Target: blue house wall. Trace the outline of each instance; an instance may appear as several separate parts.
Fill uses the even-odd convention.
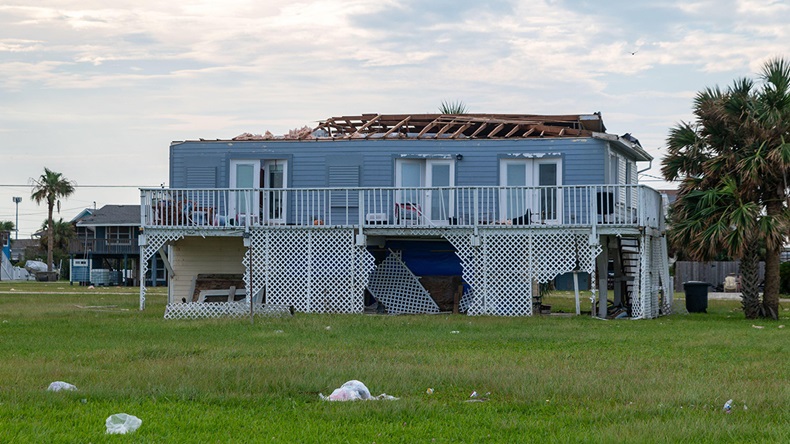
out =
[[[170,151],[170,187],[175,188],[229,188],[230,161],[245,159],[288,159],[288,188],[329,187],[328,168],[332,165],[358,165],[360,169],[360,187],[390,187],[395,185],[395,159],[440,156],[454,157],[460,153],[464,159],[455,163],[455,186],[499,186],[501,159],[546,155],[562,158],[562,185],[605,184],[605,169],[608,143],[603,140],[588,138],[554,138],[549,139],[445,140],[354,140],[330,141],[325,140],[295,141],[189,141],[172,143]]]

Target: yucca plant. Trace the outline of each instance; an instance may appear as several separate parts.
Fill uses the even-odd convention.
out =
[[[465,103],[461,100],[455,101],[445,101],[443,100],[439,108],[439,112],[443,114],[467,114],[467,107]]]

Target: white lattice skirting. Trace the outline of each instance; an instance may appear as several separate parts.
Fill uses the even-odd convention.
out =
[[[396,254],[389,256],[374,275],[374,258],[363,245],[356,245],[354,229],[260,229],[250,230],[250,246],[243,260],[245,285],[252,290],[257,303],[263,294],[266,303],[277,306],[294,307],[296,311],[314,313],[362,313],[364,290],[369,287],[372,293],[393,313],[430,313],[439,311],[437,306]],[[602,251],[601,244],[591,243],[589,233],[558,228],[534,230],[485,228],[479,230],[477,236],[470,230],[435,230],[452,244],[461,260],[464,281],[471,287],[461,298],[460,307],[470,315],[529,316],[533,313],[533,291],[536,283],[545,283],[564,273],[575,271],[594,273],[595,259]],[[644,235],[640,239],[640,261],[636,281],[638,285],[632,300],[632,316],[638,318],[649,318],[670,312],[672,296],[666,260],[666,245],[663,238]],[[249,315],[248,299],[239,303],[169,304],[165,317],[171,319]],[[145,274],[149,259],[165,244],[193,234],[168,230],[152,230],[147,233],[147,244],[141,248],[141,274]],[[145,287],[141,286],[141,310],[145,300]]]
[[[533,283],[545,283],[564,273],[576,270],[593,273],[595,258],[601,251],[601,245],[590,245],[589,235],[561,229],[547,230],[484,229],[479,231],[478,238],[474,237],[473,232],[448,232],[445,236],[454,246],[462,262],[464,280],[472,287],[467,313],[471,315],[527,316],[533,313]]]
[[[362,313],[364,306],[364,290],[367,286],[370,274],[374,268],[374,259],[364,246],[356,246],[354,229],[300,230],[262,230],[251,230],[252,271],[253,281],[250,288],[249,273],[245,273],[245,284],[257,294],[260,288],[265,288],[265,301],[270,304],[294,306],[297,311],[311,313]],[[249,271],[249,254],[242,262]]]
[[[167,304],[164,316],[165,319],[193,319],[227,317],[236,318],[250,317],[250,306],[248,302],[242,301],[235,302],[200,303],[196,302]],[[272,305],[253,304],[253,312],[254,316],[274,317],[289,316],[292,314],[289,307]]]

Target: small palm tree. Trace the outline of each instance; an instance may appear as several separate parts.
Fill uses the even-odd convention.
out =
[[[54,243],[54,236],[53,231],[54,227],[53,212],[56,206],[59,214],[61,205],[61,198],[67,198],[76,190],[73,182],[63,177],[62,173],[55,172],[45,167],[44,172],[38,179],[31,179],[33,189],[30,198],[40,205],[42,201],[47,203],[48,214],[47,221],[47,262],[48,272],[52,271]]]
[[[443,100],[439,108],[439,112],[443,114],[467,114],[467,107],[465,103],[461,100],[455,101],[445,101]]]
[[[58,250],[63,254],[69,253],[68,252],[70,241],[76,236],[74,225],[69,222],[65,222],[61,217],[58,221],[54,221],[52,229],[54,249]],[[45,220],[40,228],[47,233],[42,236],[40,240],[42,245],[49,246],[49,223]]]
[[[15,230],[15,226],[13,222],[9,221],[0,221],[0,232],[5,231],[13,231]]]

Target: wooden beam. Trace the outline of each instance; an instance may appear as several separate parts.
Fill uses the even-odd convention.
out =
[[[456,138],[472,125],[471,123],[467,123],[463,125],[451,135],[451,138],[454,139]]]
[[[175,274],[173,269],[165,253],[164,248],[164,244],[158,251],[159,254],[162,259],[165,266],[168,271],[170,277],[175,277]],[[156,279],[156,277],[152,277],[152,279]]]
[[[381,114],[377,114],[376,116],[369,120],[359,128],[348,138],[355,138],[353,137],[360,135],[361,137],[361,132],[365,130],[370,126],[375,123],[381,118]]]
[[[493,137],[504,128],[504,123],[501,123],[495,127],[488,135],[488,137]]]
[[[473,134],[469,137],[474,138],[481,132],[485,129],[488,124],[488,122],[482,122],[478,127],[473,133]]]
[[[418,134],[417,137],[417,139],[419,139],[431,128],[436,125],[436,121],[434,120],[426,125]]]
[[[508,138],[517,132],[520,128],[520,124],[516,124],[513,129],[508,132],[508,133],[503,137]]]
[[[402,120],[385,133],[384,134],[382,138],[386,139],[389,135],[407,123],[408,123],[411,117],[409,116],[408,116]]]

